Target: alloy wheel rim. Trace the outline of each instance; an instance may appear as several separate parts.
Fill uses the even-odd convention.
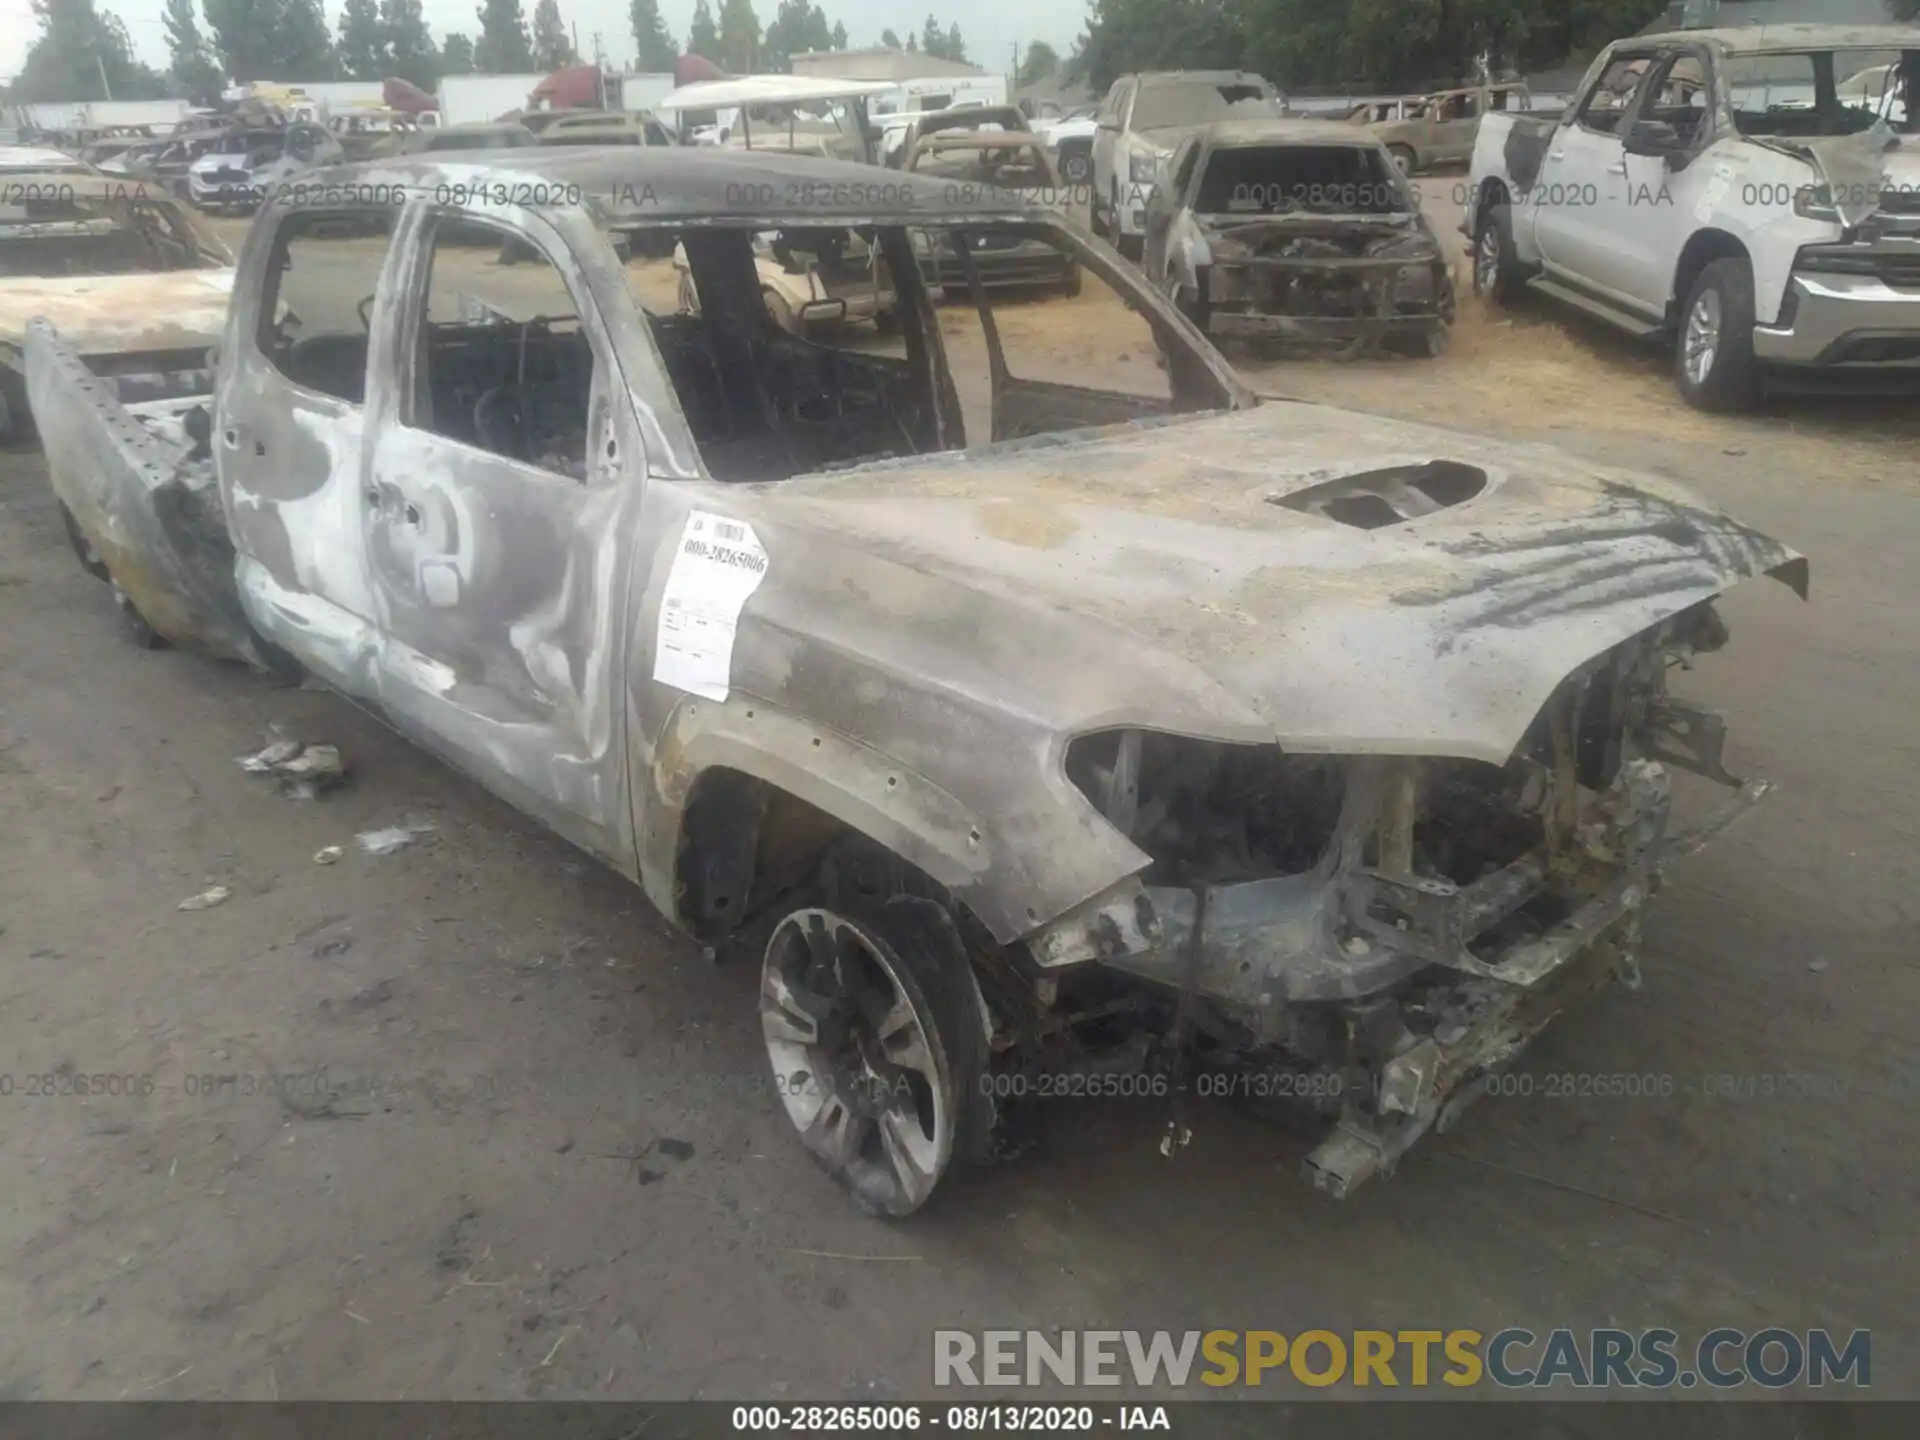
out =
[[[763,1034],[778,1094],[805,1147],[866,1205],[885,1214],[907,1214],[929,1197],[951,1154],[953,1127],[944,1081],[927,1022],[904,989],[892,958],[860,925],[828,909],[805,909],[786,916],[770,938],[763,965],[760,1008]]]
[[[1483,229],[1477,251],[1477,277],[1481,293],[1489,293],[1493,289],[1498,274],[1500,255],[1499,237],[1490,224]]]
[[[1704,383],[1712,371],[1722,327],[1721,303],[1717,292],[1709,289],[1702,292],[1689,313],[1684,340],[1684,363],[1689,379],[1696,385]]]

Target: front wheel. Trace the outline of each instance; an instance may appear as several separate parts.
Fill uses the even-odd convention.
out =
[[[1092,165],[1090,154],[1079,151],[1073,151],[1061,155],[1059,163],[1062,180],[1069,185],[1084,185],[1091,179]]]
[[[1475,294],[1490,304],[1503,305],[1510,303],[1518,293],[1524,280],[1513,240],[1511,207],[1504,201],[1486,206],[1479,220],[1475,240],[1472,282]]]
[[[1759,384],[1753,345],[1754,299],[1751,263],[1743,257],[1727,257],[1708,264],[1696,279],[1687,300],[1675,356],[1675,382],[1683,398],[1697,408],[1711,412],[1736,413],[1750,409],[1758,400]]]
[[[967,1155],[985,1061],[982,1019],[967,956],[944,911],[930,901],[901,897],[884,903],[836,901],[793,909],[775,925],[763,959],[760,1004],[762,1030],[777,1094],[807,1150],[866,1213],[898,1219],[926,1204],[955,1155]]]
[[[1390,156],[1398,172],[1405,177],[1411,177],[1416,173],[1418,164],[1417,154],[1412,148],[1404,145],[1390,145],[1388,148]]]

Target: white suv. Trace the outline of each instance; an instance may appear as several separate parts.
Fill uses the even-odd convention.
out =
[[[1147,203],[1158,172],[1186,131],[1215,121],[1284,114],[1284,101],[1273,85],[1257,73],[1239,71],[1184,71],[1131,74],[1115,80],[1096,114],[1092,153],[1092,225],[1130,258],[1139,259],[1143,249]]]

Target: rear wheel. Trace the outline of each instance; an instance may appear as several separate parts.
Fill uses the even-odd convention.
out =
[[[956,1154],[969,1155],[985,1054],[982,1018],[965,951],[944,911],[932,901],[902,897],[881,904],[849,897],[793,909],[776,923],[763,958],[760,1003],[762,1029],[776,1091],[804,1146],[863,1211],[884,1217],[904,1217],[926,1204]]]
[[[1411,147],[1396,144],[1388,146],[1389,154],[1396,168],[1402,176],[1412,177],[1416,172],[1418,162],[1416,153]]]
[[[96,579],[111,582],[111,576],[92,543],[81,530],[69,508],[62,502],[59,507],[63,525],[72,548],[83,570]]]
[[[1752,408],[1759,396],[1758,371],[1753,349],[1754,303],[1751,263],[1743,257],[1729,257],[1709,263],[1695,280],[1682,318],[1675,360],[1676,385],[1685,400],[1699,409],[1732,414]]]

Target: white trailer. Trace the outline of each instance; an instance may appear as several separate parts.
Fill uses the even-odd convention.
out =
[[[619,108],[629,112],[658,112],[661,103],[675,88],[675,80],[672,72],[635,72],[618,76],[619,96]]]
[[[547,77],[544,72],[520,74],[452,76],[443,77],[439,82],[438,93],[442,123],[446,125],[481,123],[490,122],[506,112],[524,109],[530,93]]]

